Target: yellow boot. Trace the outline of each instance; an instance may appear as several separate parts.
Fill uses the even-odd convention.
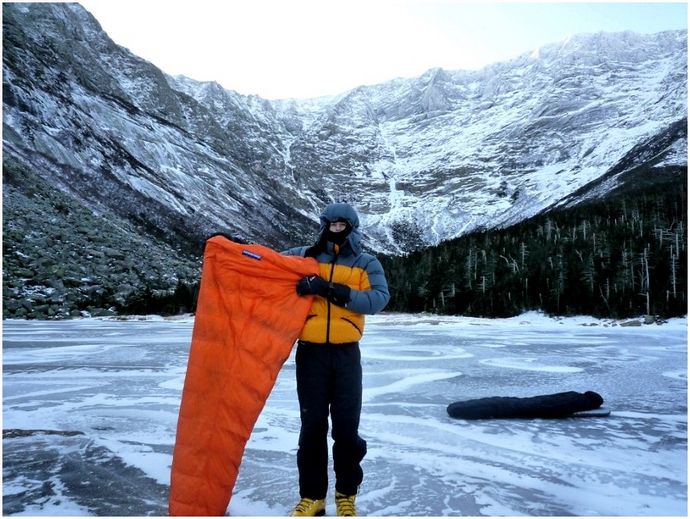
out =
[[[335,497],[337,516],[357,516],[357,512],[355,506],[355,501],[356,495],[347,495],[336,492]]]
[[[302,498],[295,507],[289,516],[321,516],[325,515],[325,499],[318,499],[316,500],[308,498]]]

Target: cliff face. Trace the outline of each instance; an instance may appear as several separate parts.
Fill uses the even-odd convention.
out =
[[[48,234],[66,221],[40,204],[29,205],[23,198],[37,181],[72,212],[87,211],[106,228],[114,226],[133,242],[142,239],[171,246],[172,258],[181,258],[187,250],[198,252],[205,237],[217,231],[279,249],[313,240],[319,210],[330,201],[349,201],[360,211],[369,249],[398,254],[480,229],[507,226],[560,204],[575,203],[595,194],[589,187],[601,180],[595,196],[606,196],[606,178],[642,166],[653,171],[687,167],[687,138],[682,121],[687,117],[687,32],[642,35],[630,33],[583,35],[474,72],[433,69],[419,77],[353,89],[338,96],[305,100],[269,101],[182,77],[171,77],[112,41],[93,17],[78,4],[3,4],[3,153],[15,170],[5,203],[21,212],[32,211],[31,223]],[[17,219],[9,223],[20,237],[31,232]]]

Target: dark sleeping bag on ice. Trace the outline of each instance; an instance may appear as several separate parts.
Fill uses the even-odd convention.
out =
[[[563,418],[578,412],[587,411],[599,408],[603,403],[603,399],[598,393],[591,391],[580,393],[573,391],[530,397],[489,397],[451,403],[447,408],[448,413],[452,418],[467,419],[516,418]]]

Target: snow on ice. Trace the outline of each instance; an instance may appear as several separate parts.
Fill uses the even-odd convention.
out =
[[[447,515],[630,516],[687,515],[687,319],[632,327],[586,317],[555,319],[532,313],[510,319],[484,319],[422,315],[386,314],[370,318],[362,345],[365,380],[361,433],[369,443],[358,504],[361,515],[443,516]],[[3,335],[3,514],[8,515],[165,515],[172,449],[193,319],[148,318],[139,320],[5,321]],[[286,515],[298,499],[295,457],[299,428],[293,357],[286,363],[250,438],[228,514],[250,516]],[[452,401],[489,396],[531,396],[571,390],[600,392],[613,414],[605,418],[569,418],[553,420],[453,420],[445,408]],[[331,488],[327,513],[335,513]]]

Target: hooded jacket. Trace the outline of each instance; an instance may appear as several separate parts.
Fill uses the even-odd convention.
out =
[[[380,262],[373,256],[362,251],[360,224],[358,214],[350,205],[343,203],[335,203],[327,206],[320,216],[319,239],[315,245],[289,249],[283,254],[315,257],[319,264],[320,277],[330,283],[347,285],[350,289],[350,299],[341,307],[322,297],[315,297],[300,337],[304,341],[316,343],[344,344],[359,341],[363,335],[365,322],[364,314],[375,314],[384,309],[390,298],[386,278]],[[340,246],[328,241],[328,232],[329,224],[335,221],[346,221],[351,232]]]

